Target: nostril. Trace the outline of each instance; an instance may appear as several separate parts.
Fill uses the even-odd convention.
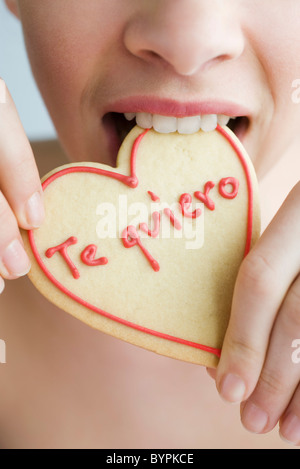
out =
[[[186,56],[182,56],[178,51],[174,55],[173,51],[167,56],[167,52],[164,54],[160,54],[152,50],[145,49],[140,51],[139,55],[141,59],[153,65],[157,65],[165,69],[173,69],[177,73],[183,76],[188,76],[192,75],[198,71],[199,67],[197,60],[195,61],[186,60]]]
[[[140,51],[139,56],[142,59],[148,63],[150,63],[154,65],[157,64],[161,64],[163,61],[163,57],[159,54],[157,52],[150,50],[144,49]]]
[[[216,62],[222,62],[230,60],[230,56],[227,54],[222,54],[218,56],[213,59]]]
[[[150,57],[154,59],[161,59],[161,56],[157,53],[153,51],[149,50],[150,51],[145,51],[145,54],[146,52],[149,56]]]

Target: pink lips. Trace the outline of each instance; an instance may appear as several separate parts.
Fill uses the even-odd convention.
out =
[[[115,163],[122,140],[120,136],[129,131],[134,125],[134,120],[127,124],[124,119],[116,118],[126,113],[145,113],[169,117],[181,118],[194,116],[213,115],[223,115],[231,117],[244,117],[234,121],[234,132],[239,139],[243,142],[245,136],[249,127],[250,120],[248,116],[251,115],[250,111],[244,106],[228,100],[214,99],[199,101],[180,101],[173,99],[162,98],[155,96],[139,95],[137,96],[130,96],[107,103],[102,112],[102,122],[107,138],[107,147],[111,156],[112,165]]]
[[[170,99],[163,99],[151,96],[133,96],[118,100],[107,105],[104,111],[104,114],[110,112],[124,113],[133,112],[146,112],[152,114],[159,114],[165,116],[181,117],[194,116],[206,114],[222,114],[233,117],[240,116],[250,116],[250,111],[245,107],[235,103],[223,100],[212,100],[200,102],[196,102],[192,101],[188,102],[182,102]]]

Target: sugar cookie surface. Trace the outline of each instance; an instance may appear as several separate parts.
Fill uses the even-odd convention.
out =
[[[165,135],[135,127],[126,138],[121,147],[116,168],[94,163],[71,164],[55,170],[43,179],[46,221],[38,230],[22,234],[32,262],[30,278],[43,295],[62,309],[95,328],[134,344],[167,356],[212,367],[216,366],[229,318],[234,285],[240,263],[258,237],[260,229],[260,219],[256,177],[250,160],[239,142],[231,131],[220,127],[214,132],[183,135],[177,133]]]

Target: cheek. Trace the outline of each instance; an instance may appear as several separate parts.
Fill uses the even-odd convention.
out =
[[[297,67],[293,67],[294,57],[290,56],[288,61],[285,66],[278,64],[277,73],[275,74],[276,69],[273,63],[273,78],[272,89],[274,96],[274,113],[268,135],[268,142],[270,150],[269,166],[271,166],[271,156],[273,165],[290,150],[289,149],[299,137],[300,117],[300,104],[294,99],[295,91],[293,87],[293,83],[297,74]]]
[[[257,17],[254,29],[248,32],[254,52],[260,63],[265,77],[265,81],[272,101],[272,109],[270,120],[262,132],[256,132],[262,134],[259,142],[257,160],[257,169],[260,176],[264,176],[289,149],[295,142],[298,137],[300,122],[300,106],[294,98],[296,93],[292,83],[300,76],[299,61],[300,51],[299,19],[300,9],[300,2],[297,2],[297,12],[286,10],[286,20],[282,20],[283,9],[272,9],[270,0],[266,0],[265,4],[260,4],[260,13]],[[287,0],[286,4],[296,5],[295,1]],[[263,106],[263,112],[267,113],[268,106]],[[267,11],[262,11],[264,7]]]
[[[99,0],[91,0],[87,2],[76,0],[68,0],[68,2],[61,2],[61,0],[43,0],[41,7],[36,7],[35,2],[29,0],[21,11],[21,17],[23,25],[24,35],[28,53],[34,75],[50,113],[54,115],[56,107],[59,103],[60,112],[79,104],[80,95],[90,79],[96,74],[105,69],[105,62],[110,50],[116,42],[122,22],[122,16],[118,20],[112,15],[112,11],[116,11],[116,0],[105,1]]]

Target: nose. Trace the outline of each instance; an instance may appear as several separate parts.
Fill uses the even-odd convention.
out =
[[[244,49],[244,36],[235,11],[227,0],[139,0],[138,10],[134,12],[126,25],[124,35],[124,44],[130,53],[148,63],[170,65],[178,74],[189,76],[208,67],[214,63],[236,59],[241,55]]]

